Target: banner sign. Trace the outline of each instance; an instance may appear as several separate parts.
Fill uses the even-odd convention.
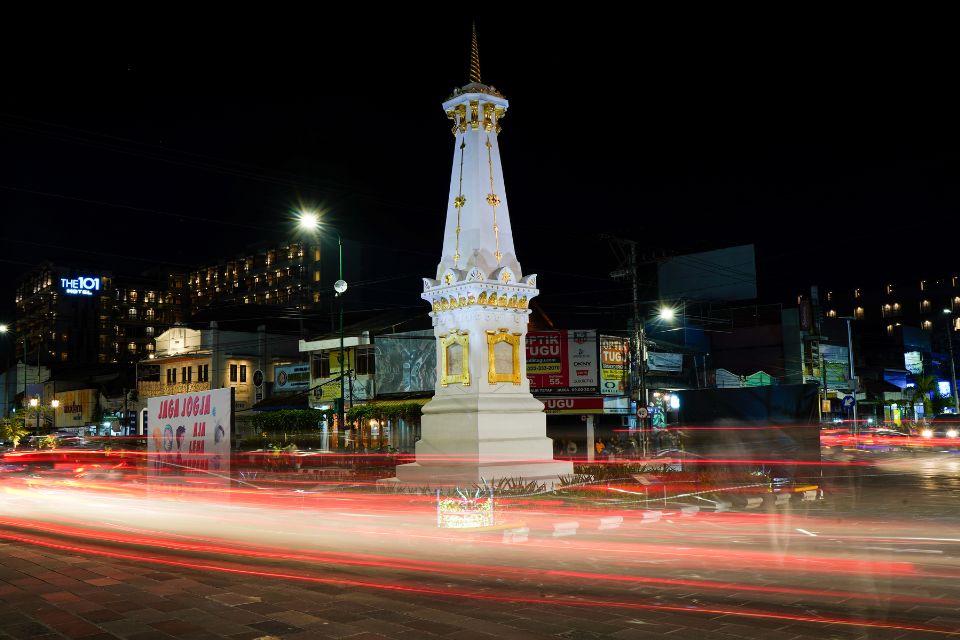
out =
[[[627,387],[629,356],[629,340],[623,337],[600,336],[601,395],[626,395]]]
[[[297,364],[293,365],[275,366],[274,387],[274,392],[280,393],[289,392],[297,392],[309,389],[310,385],[310,364]]]
[[[155,477],[193,476],[197,479],[229,479],[231,446],[232,390],[228,388],[200,392],[148,398],[148,413],[150,417],[150,432],[147,441],[148,474]]]
[[[653,371],[661,371],[678,373],[682,371],[683,354],[675,353],[668,353],[647,351],[647,356],[648,370]]]
[[[549,397],[539,399],[545,404],[545,413],[550,414],[600,414],[604,413],[604,398],[598,396],[596,397]]]
[[[55,424],[56,428],[69,427],[84,427],[91,423],[98,396],[98,391],[93,389],[82,389],[72,391],[58,392],[54,395],[59,404],[55,410]]]
[[[819,349],[826,372],[826,385],[828,389],[850,389],[849,365],[848,348],[844,347],[826,344],[821,344]]]
[[[376,365],[375,377],[378,395],[433,391],[436,386],[437,364],[437,353],[436,338],[433,330],[425,330],[377,336],[375,345]]]
[[[528,333],[526,338],[527,374],[532,392],[536,395],[543,394],[599,394],[598,340],[596,332],[592,330],[571,330],[569,331],[538,331]]]

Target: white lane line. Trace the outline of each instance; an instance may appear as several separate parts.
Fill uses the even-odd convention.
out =
[[[888,547],[858,547],[860,546],[852,548],[867,550],[887,551],[899,553],[916,553],[939,554],[943,554],[943,551],[939,550],[915,549],[908,548],[904,549]]]
[[[811,532],[801,528],[796,528],[797,531],[812,537],[817,537],[817,534]]]
[[[567,522],[554,523],[554,528],[553,537],[558,537],[574,535],[576,534],[579,527],[579,521],[571,521]]]

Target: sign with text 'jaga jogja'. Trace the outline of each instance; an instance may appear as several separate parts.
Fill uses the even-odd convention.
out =
[[[156,476],[173,476],[192,475],[198,472],[208,478],[225,477],[229,480],[231,422],[232,418],[231,389],[214,389],[216,390],[148,398],[148,412],[150,423],[147,452],[148,474]]]
[[[101,288],[101,277],[90,277],[80,276],[75,278],[60,278],[61,286],[65,294],[90,296],[99,295]]]

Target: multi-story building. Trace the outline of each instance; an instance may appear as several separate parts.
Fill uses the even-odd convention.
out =
[[[303,307],[320,301],[321,254],[319,245],[311,245],[301,242],[292,242],[283,245],[200,268],[189,273],[187,283],[193,310],[218,305],[269,305]]]
[[[233,331],[220,330],[216,322],[211,322],[209,328],[195,329],[184,327],[173,327],[156,338],[156,353],[138,365],[138,390],[141,401],[151,397],[222,388],[235,388],[235,410],[247,410],[268,395],[272,385],[275,366],[299,362],[298,339],[295,335],[266,333],[266,326],[260,326],[257,332]],[[258,390],[256,374],[258,370],[263,377]]]
[[[154,337],[184,318],[182,276],[158,275],[154,277],[127,278],[96,269],[82,269],[46,263],[26,276],[20,283],[16,291],[17,327],[16,356],[29,362],[52,367],[56,370],[133,362],[154,352]],[[171,286],[180,279],[180,290]]]

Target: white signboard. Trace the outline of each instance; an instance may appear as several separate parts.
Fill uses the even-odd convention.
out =
[[[147,454],[149,474],[154,477],[179,477],[186,476],[204,481],[229,480],[231,444],[231,388],[148,398],[149,432]]]

